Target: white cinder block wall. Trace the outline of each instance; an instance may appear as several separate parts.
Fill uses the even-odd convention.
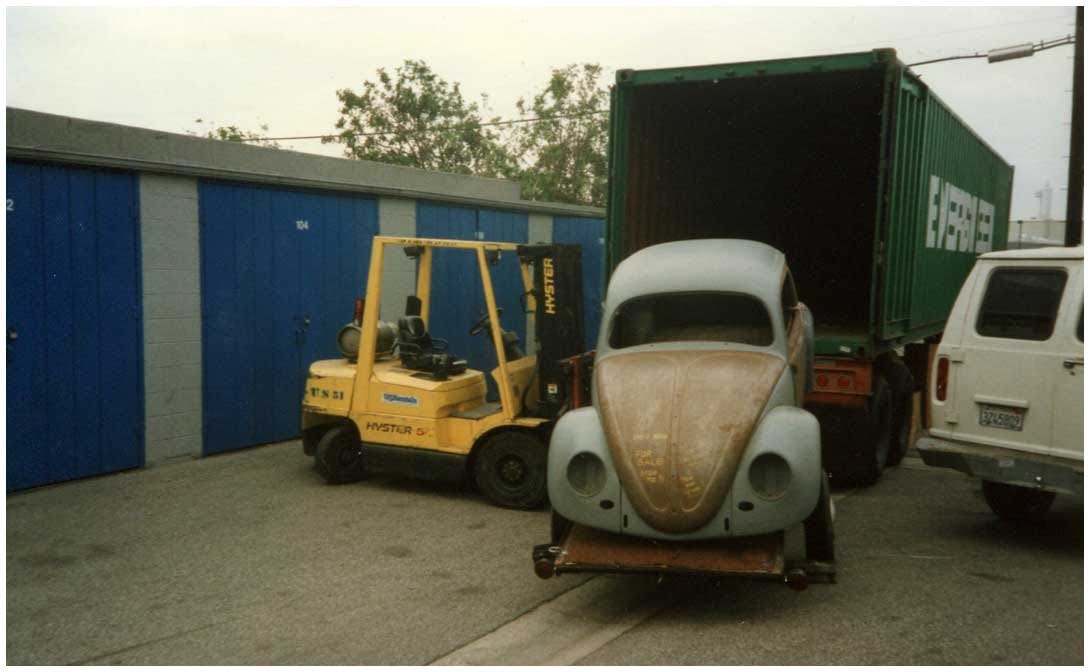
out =
[[[199,215],[197,180],[193,178],[142,173],[139,178],[144,312],[146,463],[151,465],[180,457],[196,457],[202,454],[201,435],[202,419]]]
[[[387,251],[383,266],[380,319],[396,323],[398,318],[404,315],[405,297],[415,292],[416,277],[414,261],[403,254],[395,247]],[[382,197],[378,201],[378,222],[380,235],[393,236],[412,237],[416,235],[416,200]],[[359,296],[363,296],[363,287]]]

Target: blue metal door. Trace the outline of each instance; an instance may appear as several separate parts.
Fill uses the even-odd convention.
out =
[[[143,352],[138,209],[135,177],[130,173],[7,162],[7,491],[142,466],[143,460]]]
[[[497,364],[493,342],[486,334],[469,337],[468,329],[485,314],[486,308],[477,262],[471,253],[463,250],[437,250],[433,250],[432,283],[432,297],[428,328],[430,335],[448,339],[453,354],[467,359],[471,368],[490,372]],[[525,243],[528,236],[528,215],[422,202],[417,204],[417,236],[433,238]],[[505,329],[517,331],[525,349],[525,319],[520,302],[522,287],[517,255],[504,253],[498,265],[490,269],[498,306],[503,309],[502,325]],[[490,399],[497,396],[494,380],[487,376]]]
[[[371,198],[208,182],[200,184],[204,453],[209,454],[290,438],[299,434],[300,405],[308,367],[314,360],[340,357],[334,337],[341,326],[351,320],[353,299],[364,294],[372,238],[377,232],[377,207]]]
[[[604,243],[605,227],[604,220],[599,218],[565,217],[553,217],[553,241],[557,243],[579,244],[582,248],[584,315],[584,330],[587,350],[595,348],[601,321],[601,307],[604,296]]]

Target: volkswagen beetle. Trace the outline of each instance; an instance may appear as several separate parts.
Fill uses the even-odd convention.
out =
[[[805,522],[808,558],[832,562],[832,505],[822,468],[818,420],[801,406],[812,367],[813,333],[811,313],[798,299],[783,253],[765,244],[747,240],[719,239],[680,241],[646,247],[618,264],[608,286],[593,372],[591,405],[568,412],[559,419],[550,442],[547,482],[554,513],[553,548],[574,524],[618,535],[682,542],[774,534]]]

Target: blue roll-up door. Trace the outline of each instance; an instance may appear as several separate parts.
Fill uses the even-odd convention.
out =
[[[494,346],[487,335],[469,336],[467,331],[484,313],[486,308],[479,270],[473,255],[468,251],[435,249],[433,260],[432,298],[428,328],[430,335],[449,339],[451,353],[467,359],[471,368],[490,372],[497,364]],[[503,242],[526,243],[528,236],[528,218],[527,214],[421,202],[417,206],[417,233],[419,237]],[[497,303],[503,310],[502,323],[504,329],[516,331],[526,350],[525,316],[519,300],[523,291],[517,255],[504,253],[499,264],[490,269]],[[489,396],[495,396],[494,381],[488,376]]]
[[[377,232],[377,209],[374,199],[358,196],[308,192],[209,182],[200,183],[203,398],[203,442],[205,455],[298,436],[302,394],[308,367],[315,360],[341,357],[335,343],[337,331],[352,318],[353,299],[364,295],[372,238]]]
[[[605,225],[604,220],[599,218],[567,217],[556,216],[553,221],[553,241],[557,243],[579,244],[582,248],[584,315],[584,328],[587,350],[595,348],[601,320],[601,307],[604,296],[604,248]]]
[[[136,179],[132,173],[7,162],[7,491],[142,466],[143,460],[143,361],[139,226]]]

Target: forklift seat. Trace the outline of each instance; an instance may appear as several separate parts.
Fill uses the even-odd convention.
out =
[[[448,351],[448,343],[445,339],[433,338],[428,334],[423,319],[418,315],[409,315],[398,319],[398,339],[397,344],[402,366],[410,369],[429,373],[436,380],[444,380],[449,376],[463,373],[467,367],[467,361],[450,355]]]

